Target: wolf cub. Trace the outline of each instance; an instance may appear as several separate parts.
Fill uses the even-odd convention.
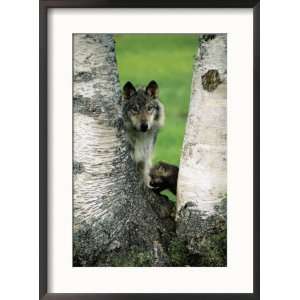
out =
[[[167,189],[171,191],[175,196],[176,194],[177,187],[178,171],[178,167],[164,162],[158,162],[160,163],[151,168],[150,173],[150,185],[154,190],[155,192],[159,193],[164,190]]]
[[[151,166],[151,158],[159,129],[164,125],[164,119],[165,117],[163,104],[160,102],[158,94],[158,84],[152,80],[147,86],[146,88],[140,88],[136,90],[132,83],[128,81],[123,88],[123,115],[124,123],[131,149],[131,153],[132,157],[136,163],[138,169],[142,175],[145,183],[148,187],[150,180],[149,173]]]

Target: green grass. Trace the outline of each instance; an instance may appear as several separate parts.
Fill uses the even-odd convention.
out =
[[[195,35],[124,35],[115,35],[117,60],[119,69],[121,85],[122,86],[129,80],[135,85],[147,85],[150,80],[154,80],[159,84],[160,90],[160,100],[164,104],[166,113],[166,119],[165,126],[160,131],[158,137],[153,160],[154,163],[162,160],[172,164],[179,165],[181,150],[189,104],[194,56],[195,56],[199,38]]]

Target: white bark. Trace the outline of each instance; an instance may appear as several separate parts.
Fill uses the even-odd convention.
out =
[[[179,173],[177,191],[177,212],[187,205],[205,214],[213,214],[215,207],[223,198],[227,190],[227,172],[226,143],[227,131],[226,118],[227,80],[227,57],[226,34],[218,34],[214,38],[202,41],[199,46],[197,56],[195,60],[190,105],[188,118],[184,140]],[[216,76],[208,76],[212,73]],[[213,72],[207,74],[211,69]]]
[[[118,129],[110,124],[122,116],[116,105],[120,95],[117,84],[118,82],[118,75],[116,67],[109,59],[113,59],[110,52],[109,48],[113,46],[113,40],[104,35],[100,37],[94,36],[89,38],[84,35],[75,34],[74,39],[74,86],[73,90],[74,102],[74,161],[81,164],[83,170],[74,176],[74,223],[75,227],[92,216],[96,219],[111,217],[112,212],[108,209],[111,204],[103,200],[103,196],[108,196],[112,198],[117,196],[118,190],[110,188],[111,185],[123,183],[124,177],[121,172],[119,177],[112,177],[116,157],[115,152],[119,149],[120,158],[124,158],[126,151],[126,146],[117,135]],[[125,160],[120,159],[118,168],[126,169]],[[99,38],[98,42],[93,41],[94,38]]]

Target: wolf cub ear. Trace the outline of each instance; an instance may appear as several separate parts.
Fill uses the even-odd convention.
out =
[[[158,168],[158,169],[163,172],[167,169],[165,169],[166,164],[162,161],[159,161]]]
[[[123,91],[124,97],[125,99],[129,99],[130,97],[136,93],[136,90],[132,83],[129,80],[123,87]]]
[[[158,96],[158,92],[159,88],[157,83],[153,80],[152,81],[151,80],[146,88],[146,93],[152,97],[155,98]]]

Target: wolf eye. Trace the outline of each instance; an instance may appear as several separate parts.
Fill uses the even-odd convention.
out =
[[[138,111],[137,107],[133,107],[129,110],[133,113],[137,113]]]
[[[147,109],[148,112],[151,112],[153,109],[153,107],[149,106]]]

